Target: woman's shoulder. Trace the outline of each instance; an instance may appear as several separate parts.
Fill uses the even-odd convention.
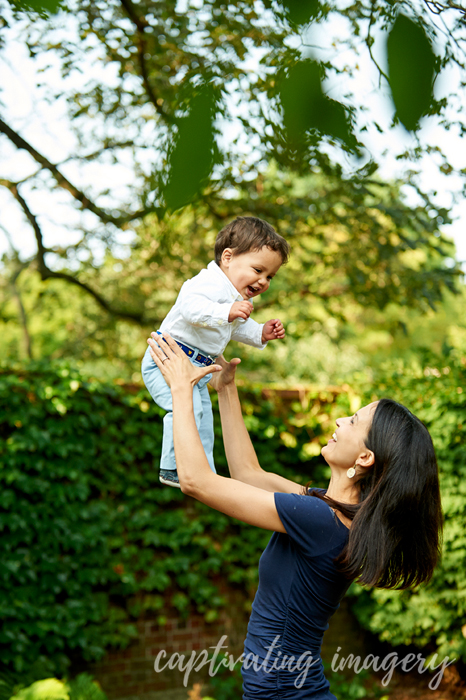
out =
[[[325,489],[315,489],[311,488],[306,491],[308,492],[298,493],[287,493],[285,492],[275,493],[275,500],[280,502],[286,507],[290,507],[294,510],[300,510],[307,512],[332,513],[331,509],[326,501],[312,494],[313,491],[317,491],[323,495],[325,495]]]
[[[351,520],[345,516],[338,510],[334,508],[317,496],[314,496],[317,500],[322,502],[326,506],[327,506],[334,515],[335,519],[340,523],[343,524],[346,529],[349,530],[351,525]],[[317,493],[320,495],[325,496],[327,490],[322,488],[316,488],[312,487],[308,489],[308,496],[313,497],[313,496],[313,492]]]
[[[320,498],[306,494],[286,493],[275,493],[275,502],[278,514],[287,534],[298,543],[313,553],[317,553],[338,544],[348,536],[348,529],[336,516],[328,504]]]

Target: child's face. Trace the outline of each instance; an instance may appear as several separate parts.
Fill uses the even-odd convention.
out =
[[[249,252],[235,256],[230,248],[224,250],[221,258],[220,267],[244,299],[248,300],[266,291],[268,288],[272,279],[282,265],[282,256],[278,253],[265,246],[258,250]]]

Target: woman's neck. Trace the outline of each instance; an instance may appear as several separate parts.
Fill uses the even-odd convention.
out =
[[[332,472],[326,495],[336,501],[348,504],[357,504],[359,501],[359,489],[357,485],[349,479],[345,472]]]

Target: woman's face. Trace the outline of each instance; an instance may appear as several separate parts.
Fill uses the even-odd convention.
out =
[[[364,441],[369,431],[377,402],[374,402],[360,409],[352,416],[337,419],[336,422],[337,427],[327,445],[322,448],[322,455],[330,466],[339,467],[345,469],[352,467],[359,461],[362,466],[368,466],[367,461],[372,454],[366,446]],[[373,459],[369,461],[373,463]]]

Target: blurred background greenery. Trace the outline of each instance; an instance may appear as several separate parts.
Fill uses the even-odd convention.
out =
[[[148,333],[159,324],[175,299],[182,283],[212,259],[215,234],[236,215],[252,214],[270,221],[292,244],[293,256],[254,311],[256,320],[279,316],[287,326],[287,343],[273,343],[261,354],[235,344],[229,350],[245,359],[241,372],[262,381],[339,383],[361,370],[370,372],[385,360],[461,351],[465,344],[464,288],[449,229],[455,197],[461,199],[465,172],[447,141],[453,134],[453,151],[461,144],[463,103],[457,96],[464,77],[464,12],[436,3],[435,9],[411,2],[381,3],[375,12],[370,2],[343,4],[308,2],[306,11],[294,2],[137,2],[3,2],[0,55],[11,76],[30,70],[29,111],[15,107],[15,92],[3,87],[0,137],[5,156],[0,191],[4,197],[0,220],[4,251],[0,279],[1,355],[4,360],[73,359],[85,374],[140,382],[139,365]],[[400,163],[394,180],[383,176],[390,161]],[[362,85],[367,73],[376,81],[370,92]]]

